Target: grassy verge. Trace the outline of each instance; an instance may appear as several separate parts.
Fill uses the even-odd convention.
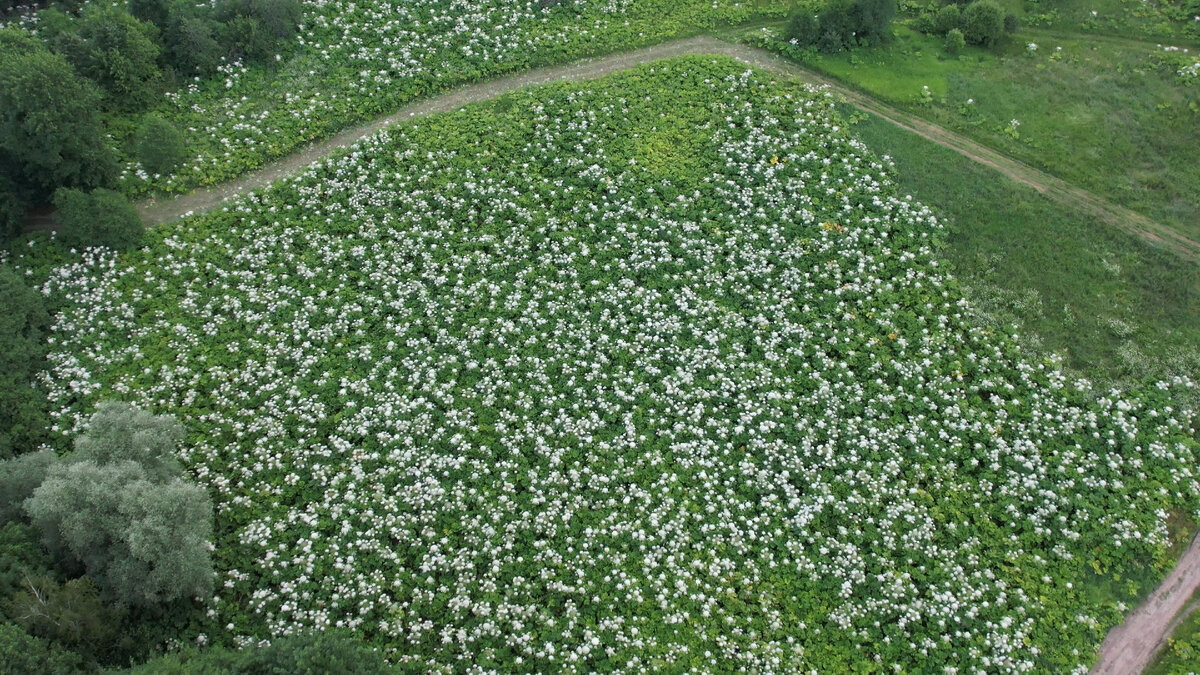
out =
[[[891,156],[901,190],[930,205],[952,224],[943,254],[967,289],[973,304],[990,322],[1017,324],[1035,348],[1064,355],[1066,367],[1096,381],[1134,381],[1177,374],[1200,377],[1200,276],[1195,266],[1065,208],[1030,189],[1007,180],[987,168],[872,116],[859,122],[854,132],[874,151]]]
[[[1191,610],[1190,615],[1176,627],[1166,645],[1159,653],[1154,661],[1146,669],[1143,675],[1181,675],[1200,671],[1200,611],[1195,611],[1195,606],[1200,600],[1200,589],[1193,594],[1185,608],[1185,612]]]
[[[896,39],[887,45],[837,54],[804,56],[805,64],[892,104],[915,113],[1170,226],[1193,239],[1200,238],[1200,224],[1194,216],[1200,209],[1200,163],[1195,162],[1195,148],[1200,147],[1200,87],[1186,86],[1177,72],[1190,53],[1169,52],[1141,43],[1054,35],[1033,31],[1016,34],[1008,48],[995,53],[973,48],[954,58],[945,54],[940,39],[897,25]]]

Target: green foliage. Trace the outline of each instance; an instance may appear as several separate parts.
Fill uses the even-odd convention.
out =
[[[84,663],[78,655],[62,649],[41,638],[31,635],[19,626],[5,622],[0,624],[0,672],[27,675],[60,675],[84,670]]]
[[[0,459],[32,450],[45,440],[47,421],[45,395],[34,386],[34,376],[41,370],[45,353],[44,336],[51,320],[41,295],[27,286],[24,280],[8,265],[0,265]]]
[[[268,645],[251,647],[238,651],[217,647],[203,651],[193,650],[161,656],[132,669],[129,675],[220,675],[240,673],[306,673],[310,674],[343,673],[350,675],[370,675],[400,672],[399,668],[389,664],[378,650],[372,649],[352,634],[341,629],[279,638]]]
[[[962,31],[956,28],[953,28],[946,32],[944,46],[946,53],[953,55],[960,53],[965,48],[966,44],[964,35]]]
[[[5,602],[4,608],[7,615],[30,634],[80,654],[90,661],[105,660],[120,644],[123,613],[120,609],[108,606],[101,600],[97,587],[86,577],[73,579],[61,584],[48,576],[23,576],[20,590]]]
[[[165,32],[169,25],[171,0],[128,0],[127,7],[129,14],[139,20],[156,26],[161,32]]]
[[[151,103],[160,91],[162,74],[158,66],[160,48],[157,43],[158,29],[151,24],[139,21],[122,8],[111,6],[88,5],[76,21],[44,21],[55,28],[41,31],[52,49],[67,58],[80,74],[96,83],[104,92],[106,105],[124,110],[137,110]],[[53,10],[42,13],[44,17],[56,14]]]
[[[887,38],[891,22],[896,13],[896,0],[835,0],[825,6],[815,18],[803,8],[795,13],[788,27],[787,38],[801,47],[817,47],[824,52],[835,52],[859,45],[877,44]]]
[[[1200,379],[1200,359],[1196,358],[1200,335],[1200,313],[1196,312],[1200,282],[1196,266],[1152,247],[1077,210],[1062,205],[1026,186],[1000,178],[993,170],[873,116],[855,128],[865,143],[894,159],[899,187],[934,208],[953,228],[942,255],[952,266],[977,312],[998,329],[1017,324],[1032,346],[1064,355],[1067,367],[1082,377],[1116,386],[1179,376]],[[1131,329],[1128,337],[1114,339],[1109,326],[1118,321]],[[1133,363],[1125,355],[1141,354]]]
[[[216,18],[221,24],[222,41],[235,57],[262,61],[275,53],[289,50],[289,43],[296,35],[302,16],[302,9],[298,0],[225,0],[216,7]]]
[[[37,529],[27,524],[9,520],[0,525],[0,601],[9,598],[21,591],[24,585],[26,576],[45,576],[50,573],[52,563],[40,541],[40,535]],[[5,672],[1,667],[0,672]]]
[[[72,461],[90,462],[99,465],[107,465],[130,461],[140,466],[151,481],[165,482],[182,476],[182,468],[174,454],[185,433],[183,426],[171,415],[156,415],[119,401],[103,401],[98,404],[85,432],[76,439]]]
[[[789,40],[795,40],[798,45],[807,47],[816,45],[821,35],[820,17],[807,8],[801,8],[794,13],[789,22],[786,33]]]
[[[26,212],[26,204],[17,193],[16,187],[10,180],[0,173],[0,245],[18,236],[21,232]]]
[[[975,0],[962,11],[962,28],[966,42],[973,45],[994,46],[1005,36],[1004,9],[994,0]]]
[[[174,124],[158,116],[151,116],[144,121],[135,138],[136,156],[144,168],[152,174],[167,174],[186,158],[187,150],[185,138]]]
[[[946,35],[952,30],[959,29],[961,25],[962,19],[961,11],[958,5],[950,4],[942,7],[935,16],[932,27],[935,34],[942,35]]]
[[[61,189],[55,193],[53,202],[60,222],[59,239],[66,247],[77,248],[103,246],[117,250],[125,250],[138,246],[143,239],[144,227],[136,209],[123,194],[105,189],[96,189],[88,193],[73,189]]]
[[[56,455],[49,449],[35,452],[31,452],[0,462],[0,521],[13,522],[26,519],[24,503],[43,482],[53,466],[57,464]]]
[[[211,592],[212,572],[208,544],[212,528],[211,504],[204,490],[184,480],[173,452],[182,435],[182,428],[169,416],[154,416],[122,403],[106,403],[99,405],[85,432],[76,440],[76,452],[55,466],[25,505],[31,520],[41,531],[50,550],[78,559],[109,598],[123,604],[148,607]]]
[[[1143,671],[1145,675],[1183,675],[1200,671],[1200,612],[1196,611],[1195,601],[1200,598],[1200,593],[1193,593],[1192,599],[1185,607],[1184,612],[1191,611],[1178,625],[1166,640],[1166,644],[1157,654],[1153,662]]]
[[[189,5],[177,3],[171,6],[168,26],[164,35],[164,42],[169,62],[178,73],[188,76],[199,75],[208,75],[214,72],[225,52],[217,37],[218,24],[206,13]]]
[[[95,85],[77,75],[71,65],[61,56],[44,50],[0,52],[0,173],[8,176],[22,192],[36,200],[45,201],[58,187],[91,188],[110,184],[116,174],[116,164],[112,153],[107,145],[97,111],[101,96]]]

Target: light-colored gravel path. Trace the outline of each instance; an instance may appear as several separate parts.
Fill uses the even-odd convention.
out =
[[[698,54],[720,54],[766,70],[828,87],[850,103],[889,122],[983,164],[1062,203],[1095,216],[1099,220],[1140,237],[1156,245],[1170,248],[1186,259],[1200,261],[1200,244],[1168,227],[983,146],[967,138],[899,110],[814,73],[765,50],[726,42],[710,36],[700,36],[559,66],[543,68],[467,86],[406,106],[389,116],[344,131],[327,140],[275,162],[231,182],[212,188],[200,189],[180,197],[146,201],[138,205],[144,219],[149,224],[168,222],[191,213],[199,213],[213,208],[232,197],[296,173],[311,164],[397,122],[437,112],[453,110],[473,102],[487,100],[515,90],[542,83],[594,79],[646,63],[675,56]]]

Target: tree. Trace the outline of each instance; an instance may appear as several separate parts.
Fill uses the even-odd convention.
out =
[[[835,0],[826,5],[814,21],[802,10],[795,14],[789,26],[788,37],[801,47],[817,46],[822,52],[835,52],[858,45],[877,43],[885,40],[889,34],[891,21],[896,13],[896,0]]]
[[[164,41],[171,65],[181,74],[186,75],[210,74],[214,72],[225,52],[215,37],[218,26],[207,14],[183,4],[173,4],[171,8],[168,28],[164,36]]]
[[[27,286],[23,279],[6,264],[0,267],[0,460],[34,449],[46,439],[47,416],[45,395],[34,387],[34,378],[43,366],[45,354],[44,337],[49,328],[50,318],[41,295]]]
[[[92,660],[102,659],[118,645],[123,614],[120,609],[106,606],[102,601],[95,585],[86,577],[73,579],[61,584],[46,576],[26,575],[22,580],[21,590],[5,603],[6,614],[30,634],[71,650]]]
[[[170,4],[169,0],[128,0],[127,9],[132,16],[141,21],[155,25],[164,34],[169,24]]]
[[[897,5],[895,0],[857,0],[854,4],[857,23],[855,27],[857,40],[861,43],[877,44],[883,41],[888,37],[891,23],[897,12]]]
[[[232,54],[238,57],[260,60],[267,58],[283,44],[289,43],[297,34],[302,15],[302,8],[298,0],[225,0],[216,6],[216,18],[222,25],[223,41]]]
[[[151,116],[145,120],[139,130],[135,140],[136,154],[143,167],[152,174],[167,174],[182,162],[186,155],[186,145],[184,137],[177,127],[161,117]]]
[[[151,24],[140,21],[119,7],[88,5],[76,21],[54,21],[44,17],[42,33],[54,51],[63,55],[84,76],[96,83],[105,93],[105,102],[111,107],[126,110],[145,108],[160,93],[162,74],[158,66],[161,49],[158,44],[158,29]],[[57,10],[47,10],[42,17],[53,16]]]
[[[16,186],[4,175],[0,173],[0,246],[20,235],[25,217],[26,209],[26,204],[18,195]]]
[[[65,246],[76,248],[103,246],[117,250],[126,250],[140,245],[144,234],[144,227],[135,207],[121,193],[99,188],[88,193],[72,189],[61,189],[55,193],[53,202],[60,222],[59,239]]]
[[[167,415],[155,415],[126,403],[104,400],[97,405],[96,412],[90,420],[86,432],[75,439],[73,461],[91,462],[97,465],[112,465],[127,461],[135,462],[154,482],[167,482],[180,476],[184,470],[173,454],[184,438],[184,428],[174,417]]]
[[[213,577],[209,543],[212,531],[212,505],[204,490],[182,478],[182,470],[172,454],[183,435],[182,427],[170,416],[152,416],[124,403],[102,403],[76,442],[76,451],[50,468],[47,477],[25,503],[25,510],[51,552],[80,561],[105,597],[125,606],[154,607],[180,599],[206,595],[212,591]]]
[[[993,46],[1004,37],[1004,10],[993,0],[977,0],[966,7],[962,14],[962,29],[966,43],[988,46]]]
[[[933,23],[933,30],[936,34],[943,35],[947,34],[952,30],[959,29],[961,24],[961,11],[958,5],[952,4],[941,7],[935,16]]]
[[[3,622],[0,626],[0,672],[30,675],[59,675],[63,673],[79,672],[84,670],[84,664],[78,656],[48,643],[44,640],[28,634],[21,627]]]
[[[24,503],[37,489],[43,482],[53,466],[57,464],[57,458],[52,450],[40,450],[0,462],[0,516],[0,520],[7,522],[16,522],[25,518]]]
[[[0,39],[0,44],[16,44],[18,49],[0,51],[0,174],[6,175],[26,197],[43,202],[59,187],[90,188],[110,184],[116,173],[116,162],[108,145],[97,112],[101,95],[95,85],[80,77],[63,57],[43,49],[30,49],[19,41]]]

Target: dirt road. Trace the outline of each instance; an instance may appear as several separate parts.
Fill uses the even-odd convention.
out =
[[[1150,663],[1157,652],[1165,643],[1175,626],[1174,619],[1200,584],[1200,536],[1193,541],[1174,569],[1156,590],[1133,612],[1127,616],[1123,624],[1112,629],[1101,646],[1099,660],[1091,672],[1095,675],[1126,675],[1140,672]]]
[[[487,100],[521,88],[554,81],[581,81],[600,77],[659,59],[692,54],[720,54],[768,71],[825,86],[863,110],[987,166],[1062,203],[1095,216],[1103,222],[1140,237],[1156,245],[1170,248],[1187,260],[1200,260],[1200,245],[1168,227],[983,146],[967,138],[844,87],[765,50],[726,42],[710,36],[700,36],[560,66],[542,68],[464,87],[407,106],[389,116],[343,131],[330,139],[289,156],[231,182],[213,188],[201,189],[179,197],[148,201],[138,205],[145,221],[152,224],[167,222],[189,214],[205,212],[232,197],[296,173],[311,164],[397,122],[437,112],[453,110],[473,102]]]

